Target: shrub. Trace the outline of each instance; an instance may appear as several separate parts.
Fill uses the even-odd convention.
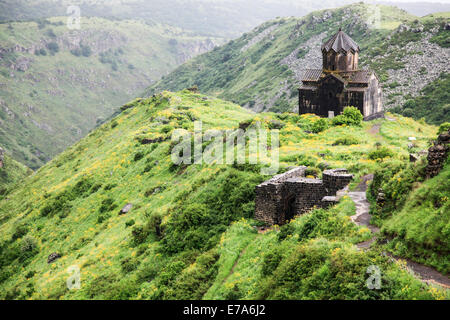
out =
[[[360,142],[357,138],[350,136],[346,136],[344,137],[339,138],[331,145],[335,146],[340,145],[346,145],[344,146],[359,144]]]
[[[126,228],[127,227],[129,227],[134,225],[135,223],[134,219],[131,219],[129,220],[125,223]]]
[[[99,209],[99,212],[102,213],[109,212],[115,209],[117,206],[114,202],[114,200],[110,198],[107,198],[103,200]]]
[[[52,54],[58,52],[59,50],[59,45],[55,42],[51,42],[47,44],[47,48],[49,49]]]
[[[332,124],[336,126],[339,125],[360,126],[362,126],[363,116],[360,111],[356,108],[352,106],[348,106],[350,107],[345,107],[343,112],[342,114],[337,116],[332,119]]]
[[[80,46],[81,48],[81,52],[83,56],[88,57],[92,54],[92,52],[91,48],[87,45],[82,45]]]
[[[279,232],[277,235],[278,242],[279,241],[281,241],[285,239],[289,236],[292,235],[295,230],[295,228],[290,224],[286,224],[281,227]]]
[[[320,119],[312,123],[311,130],[313,133],[319,133],[327,129],[329,124],[329,123],[328,119],[324,118],[320,118]]]
[[[448,132],[446,131],[450,130],[450,122],[446,122],[441,124],[438,130],[438,135],[444,132]]]
[[[54,33],[53,29],[49,29],[46,31],[46,35],[52,38],[56,38],[56,34]]]
[[[73,49],[70,51],[73,55],[78,57],[81,56],[82,53],[80,48],[77,48]]]
[[[18,239],[21,238],[28,233],[28,226],[23,224],[21,224],[16,227],[14,232],[11,238],[13,242],[14,241]]]
[[[372,160],[381,159],[383,159],[389,157],[394,157],[394,152],[387,147],[382,147],[378,148],[369,152],[368,154],[368,158]]]
[[[272,274],[278,266],[281,261],[283,257],[283,256],[278,247],[275,247],[264,255],[261,271],[262,276],[267,276]]]
[[[142,151],[138,151],[140,152],[137,152],[134,156],[133,160],[136,162],[140,160],[144,157],[144,153]]]

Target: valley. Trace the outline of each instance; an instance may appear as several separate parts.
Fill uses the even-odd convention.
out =
[[[216,45],[221,44],[221,39],[194,36],[190,33],[179,29],[158,24],[151,25],[131,20],[117,21],[95,18],[83,18],[81,30],[69,30],[66,25],[67,18],[54,18],[38,22],[23,22],[0,24],[0,145],[11,153],[14,158],[32,168],[36,169],[85,135],[96,126],[112,116],[122,104],[135,97],[147,86],[169,72],[176,66],[199,54],[210,50]]]

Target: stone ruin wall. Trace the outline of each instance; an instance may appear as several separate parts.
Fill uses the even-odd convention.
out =
[[[305,177],[306,166],[301,166],[288,171],[282,174],[274,176],[273,178],[264,182],[256,187],[255,194],[256,192],[255,201],[255,219],[262,221],[269,225],[278,224],[278,217],[279,213],[284,211],[283,205],[284,200],[282,187],[284,182],[290,178],[299,177]]]
[[[427,158],[428,160],[428,164],[426,168],[426,177],[431,178],[437,175],[442,169],[447,158],[449,152],[450,146],[450,130],[440,134],[435,142],[433,146],[428,149],[428,154]]]
[[[286,217],[287,206],[292,200],[291,208],[293,215],[303,214],[315,207],[324,208],[337,203],[336,192],[344,188],[352,179],[354,175],[348,174],[347,169],[341,169],[325,170],[323,173],[323,179],[315,179],[305,178],[306,167],[297,167],[283,174],[278,175],[269,180],[264,182],[256,187],[255,208],[255,219],[263,222],[269,225],[278,224],[284,224],[290,217]]]

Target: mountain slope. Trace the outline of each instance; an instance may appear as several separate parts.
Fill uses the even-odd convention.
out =
[[[329,299],[332,292],[341,299],[437,298],[448,297],[445,292],[428,287],[377,251],[359,252],[353,244],[369,239],[370,230],[356,226],[348,218],[356,212],[353,202],[345,197],[336,208],[315,211],[297,218],[285,227],[260,234],[254,228],[259,225],[253,218],[255,186],[269,177],[261,175],[261,168],[268,160],[258,165],[227,165],[215,164],[175,165],[170,158],[176,144],[170,141],[172,130],[182,128],[193,132],[195,119],[203,121],[203,129],[225,130],[238,128],[240,124],[280,128],[280,173],[293,165],[309,165],[313,174],[320,174],[320,167],[346,167],[359,177],[378,168],[385,158],[408,162],[408,136],[415,135],[418,148],[424,148],[435,134],[436,127],[391,115],[395,121],[379,120],[355,126],[330,125],[328,129],[322,126],[317,134],[309,133],[319,120],[313,115],[255,113],[230,103],[185,90],[177,93],[166,92],[147,99],[138,99],[126,105],[123,112],[111,121],[104,124],[41,168],[8,196],[9,200],[0,201],[0,294],[2,298],[63,299],[165,299],[303,298]],[[383,271],[383,290],[371,290],[365,287],[367,266],[376,263]],[[376,160],[371,154],[379,154],[375,145],[379,138],[368,133],[375,123],[383,128],[382,144],[392,152]],[[66,286],[69,266],[79,266],[81,275],[81,289],[69,291]],[[119,213],[127,203],[127,212]]]
[[[0,198],[1,198],[8,193],[10,188],[16,186],[17,183],[22,181],[24,178],[32,173],[32,171],[21,164],[12,159],[8,154],[4,154],[4,150],[0,149]]]
[[[141,19],[148,22],[157,22],[192,30],[197,34],[221,37],[236,37],[264,21],[280,16],[286,16],[291,15],[302,16],[314,10],[332,7],[352,2],[352,0],[324,0],[320,2],[312,1],[303,1],[299,3],[289,0],[279,0],[275,2],[271,0],[217,0],[213,1],[197,0],[132,0],[110,1],[84,0],[60,0],[57,6],[54,0],[1,0],[0,5],[0,21],[40,19],[55,16],[61,16],[66,14],[67,7],[71,5],[79,5],[82,17],[91,16],[125,19]]]
[[[149,25],[136,21],[114,21],[97,18],[83,18],[80,30],[69,30],[66,25],[66,18],[53,18],[45,21],[0,24],[0,145],[9,150],[13,157],[32,168],[37,168],[68,146],[77,141],[94,127],[112,115],[119,106],[135,96],[149,84],[190,58],[213,48],[215,39],[194,36],[183,30],[157,24]]]
[[[445,46],[449,32],[443,29],[449,14],[435,14],[420,19],[394,7],[356,4],[337,9],[314,12],[302,18],[284,18],[267,22],[243,36],[190,61],[147,89],[146,93],[150,94],[164,90],[178,90],[195,85],[202,91],[240,104],[255,111],[270,110],[280,112],[297,109],[298,101],[298,88],[304,69],[321,67],[321,56],[320,45],[341,27],[359,44],[361,49],[360,66],[373,68],[378,74],[384,86],[384,103],[387,108],[402,105],[408,97],[416,96],[427,84],[437,79],[442,72],[448,72],[448,60],[450,56],[450,49]],[[369,22],[371,14],[379,8],[381,17],[380,25],[375,29]]]

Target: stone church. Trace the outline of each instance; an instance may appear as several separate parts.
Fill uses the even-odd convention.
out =
[[[326,42],[322,46],[323,68],[306,70],[303,76],[301,85],[299,89],[299,114],[311,113],[326,117],[333,117],[341,113],[346,106],[353,106],[358,108],[363,115],[365,120],[369,120],[382,115],[382,92],[378,77],[373,71],[358,69],[358,60],[360,49],[356,42],[340,29],[337,33]]]

